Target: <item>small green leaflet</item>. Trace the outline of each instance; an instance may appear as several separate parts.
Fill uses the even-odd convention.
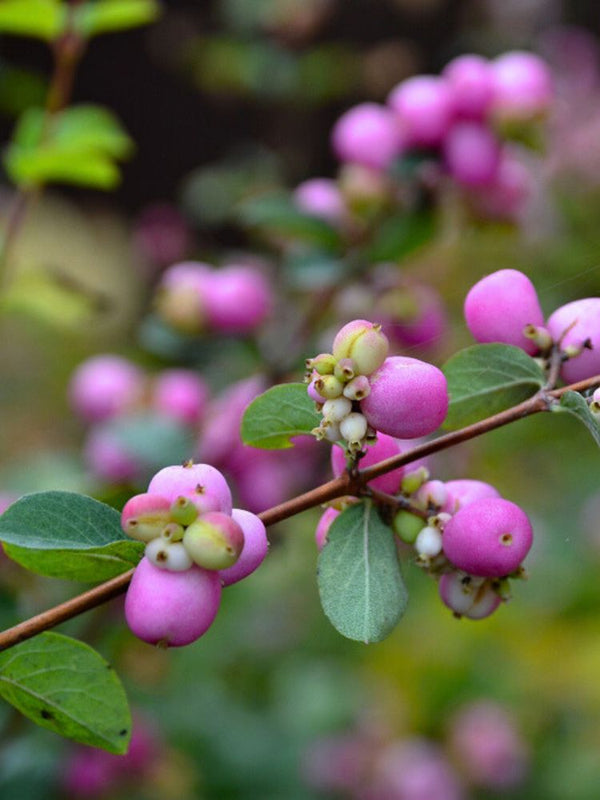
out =
[[[503,344],[480,344],[462,350],[447,361],[443,368],[447,380],[450,399],[449,411],[443,427],[452,430],[468,425],[518,404],[530,397],[542,388],[546,379],[542,368],[520,348]]]
[[[315,408],[315,403],[308,397],[306,384],[298,383],[290,383],[273,387],[257,397],[246,409],[241,424],[241,437],[245,444],[264,449],[280,449],[292,447],[291,437],[302,434],[309,434],[314,428],[319,426],[321,419]]]
[[[63,31],[67,21],[67,6],[59,0],[1,0],[0,5],[0,32],[37,38],[47,41],[52,41]]]
[[[80,743],[100,748],[116,754],[124,754],[127,750],[131,734],[131,717],[124,689],[111,666],[95,651],[87,645],[60,634],[46,632],[0,653],[0,695],[22,713],[38,725]]]
[[[406,610],[408,595],[400,570],[393,532],[381,519],[370,500],[350,506],[335,519],[329,531],[326,544],[320,554],[318,562],[318,584],[323,611],[337,630],[345,637],[367,643],[381,641],[389,635]]]
[[[577,392],[569,391],[563,394],[560,399],[560,404],[552,407],[552,411],[565,411],[570,413],[579,419],[586,427],[592,436],[597,445],[600,446],[600,423],[596,417],[590,411],[588,404],[583,396]]]
[[[161,7],[155,0],[95,0],[74,8],[74,27],[82,35],[89,38],[101,34],[119,31],[145,25],[154,21],[160,15]]]
[[[98,583],[118,575],[136,565],[143,554],[143,544],[126,537],[120,526],[120,515],[116,510],[91,498],[69,492],[50,491],[26,495],[10,506],[0,518],[0,541],[4,542],[7,554],[26,568],[44,576]]]

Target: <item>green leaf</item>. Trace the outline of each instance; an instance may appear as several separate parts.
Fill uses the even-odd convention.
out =
[[[560,399],[560,404],[552,407],[552,410],[558,411],[562,410],[570,413],[579,419],[586,427],[592,436],[597,445],[600,446],[600,423],[596,417],[590,411],[588,404],[583,396],[577,392],[569,391],[563,394]]]
[[[155,21],[161,13],[161,5],[153,0],[98,0],[94,2],[88,2],[75,9],[74,20],[74,27],[79,33],[88,38],[101,34],[135,28]]]
[[[22,713],[38,725],[80,743],[100,748],[116,754],[124,754],[127,750],[131,734],[132,723],[125,692],[114,670],[100,655],[87,645],[59,634],[46,632],[0,653],[0,695]]]
[[[370,500],[350,506],[335,519],[329,531],[326,544],[318,558],[318,584],[323,611],[335,628],[345,637],[367,643],[381,641],[389,635],[406,610],[408,594],[401,574],[393,532],[381,519]]]
[[[116,159],[126,158],[133,153],[133,142],[123,128],[117,117],[105,107],[88,104],[70,107],[61,113],[54,127],[52,140],[57,147],[75,151],[96,150]]]
[[[0,32],[37,38],[47,41],[55,40],[63,30],[67,21],[66,6],[58,0],[1,0],[0,5]]]
[[[115,542],[130,541],[121,530],[119,513],[114,509],[89,497],[70,492],[49,491],[25,495],[8,508],[0,517],[0,541],[34,550],[70,550],[75,551],[100,548]]]
[[[399,260],[431,241],[437,229],[435,217],[430,211],[422,211],[407,214],[384,221],[379,227],[374,241],[367,251],[367,258],[371,261],[378,261]]]
[[[329,250],[336,250],[340,244],[340,237],[336,230],[323,220],[313,216],[305,214],[295,207],[288,196],[277,193],[259,197],[255,197],[240,206],[239,211],[242,223],[250,227],[259,228],[270,234],[287,237],[316,245]]]
[[[21,547],[13,544],[4,544],[4,551],[9,557],[31,572],[48,577],[85,582],[100,582],[108,580],[136,566],[143,555],[145,546],[142,542],[129,540],[116,542],[98,548],[91,548],[83,550],[39,550]]]
[[[542,368],[520,348],[503,344],[481,344],[464,349],[448,360],[442,369],[447,379],[450,399],[449,411],[443,427],[450,430],[460,428],[497,413],[525,400],[537,392],[544,384],[546,379]]]
[[[253,400],[245,410],[241,425],[241,437],[245,444],[264,449],[282,449],[292,447],[291,437],[302,434],[307,434],[320,424],[321,418],[315,409],[315,404],[308,396],[306,383],[292,383],[274,386]]]

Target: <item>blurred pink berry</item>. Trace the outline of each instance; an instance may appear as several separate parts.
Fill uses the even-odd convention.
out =
[[[526,325],[544,326],[544,319],[535,288],[527,276],[517,270],[503,269],[486,276],[474,285],[467,294],[464,305],[466,323],[473,337],[480,343],[498,342],[518,346],[530,355],[536,354],[538,348],[534,342],[524,336],[523,331]]]
[[[446,166],[450,174],[458,183],[468,187],[478,187],[490,184],[496,177],[500,163],[500,144],[491,130],[481,123],[467,121],[456,123],[448,133],[444,141],[443,149]]]
[[[383,433],[378,433],[376,442],[367,446],[365,456],[359,460],[359,468],[363,469],[386,459],[400,454],[403,450],[399,441],[393,437]],[[404,467],[400,467],[369,482],[369,486],[389,494],[394,495],[399,492],[401,479],[404,473]],[[331,448],[331,465],[335,477],[339,477],[344,471],[346,467],[346,461],[343,448],[336,444]]]
[[[314,178],[303,182],[297,186],[293,193],[294,202],[299,209],[308,214],[321,218],[334,225],[338,225],[344,221],[348,213],[344,199],[336,181],[326,178]]]
[[[517,121],[530,120],[547,112],[553,99],[553,83],[548,65],[537,55],[523,51],[512,51],[502,55],[492,62],[494,93],[492,108],[494,115],[502,120]]]
[[[256,570],[267,555],[269,545],[264,525],[258,516],[246,510],[240,509],[233,509],[232,514],[233,520],[242,528],[244,539],[244,544],[239,558],[234,565],[224,570],[220,570],[219,574],[223,587],[236,583],[245,578]]]
[[[467,54],[458,57],[449,62],[444,69],[442,75],[447,80],[451,90],[453,106],[457,116],[470,119],[482,119],[486,114],[490,106],[494,94],[492,69],[488,59],[472,54]]]
[[[368,167],[382,170],[388,168],[395,158],[399,156],[403,148],[402,132],[393,114],[384,106],[373,103],[363,103],[350,109],[339,118],[332,131],[332,143],[335,154],[342,161],[352,162]]]
[[[408,146],[426,147],[439,146],[447,134],[454,114],[453,93],[448,81],[441,77],[425,75],[419,75],[405,80],[393,89],[388,98],[388,103],[394,112],[398,121],[405,132]]]
[[[143,209],[135,223],[134,232],[134,241],[136,245],[146,258],[160,266],[166,266],[181,260],[186,254],[191,245],[192,235],[189,227],[185,219],[175,207],[164,203],[156,203]]]
[[[224,334],[235,334],[250,333],[262,324],[271,313],[274,302],[273,292],[267,279],[262,272],[252,266],[240,265],[231,265],[215,271],[203,297],[209,326],[215,331]]]
[[[125,450],[123,445],[117,438],[110,427],[101,424],[91,428],[84,445],[83,454],[84,460],[92,474],[102,481],[114,484],[125,484],[136,483],[142,476],[144,468],[135,458]]]
[[[143,393],[145,378],[141,369],[123,357],[112,355],[99,355],[88,359],[78,366],[72,377],[69,388],[70,402],[76,413],[86,422],[96,422],[109,419],[133,408],[141,399]]]
[[[370,425],[378,431],[397,438],[409,439],[427,435],[437,429],[445,418],[449,401],[445,376],[438,368],[426,362],[406,357],[390,357],[385,360],[383,364],[370,378],[371,392],[361,403],[361,411],[366,417]]]
[[[534,187],[534,177],[528,168],[506,145],[501,152],[499,165],[493,182],[481,190],[473,190],[473,197],[478,212],[487,218],[505,220],[512,222],[519,222],[527,208],[528,202],[532,196]]]
[[[221,584],[218,572],[203,569],[195,565],[180,573],[157,567],[144,557],[135,569],[125,600],[125,615],[127,623],[134,634],[145,642],[167,646],[182,646],[193,642],[205,633],[213,622],[219,608],[221,593]]]
[[[530,549],[533,538],[532,526],[525,512],[517,505],[501,498],[487,498],[473,501],[462,508],[446,523],[443,534],[443,548],[447,559],[459,569],[471,575],[485,577],[500,577],[508,575],[518,569]]]
[[[570,348],[580,349],[585,341],[589,340],[592,349],[584,347],[580,353],[564,362],[561,368],[561,376],[566,383],[573,383],[600,374],[600,297],[578,299],[559,308],[548,318],[547,327],[554,340],[561,342],[561,351]]]
[[[374,780],[375,797],[387,800],[463,800],[464,796],[458,777],[449,762],[435,745],[423,739],[414,738],[392,743],[382,752],[375,767]]]
[[[195,371],[183,369],[169,369],[161,372],[154,379],[152,390],[152,407],[160,413],[191,426],[197,425],[203,416],[207,405],[209,391],[206,383]]]

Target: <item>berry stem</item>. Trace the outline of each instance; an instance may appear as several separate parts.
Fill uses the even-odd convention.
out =
[[[591,378],[563,387],[549,391],[543,389],[527,400],[502,412],[461,429],[444,435],[402,454],[387,459],[354,474],[345,471],[342,475],[305,493],[265,511],[258,515],[267,527],[308,509],[345,495],[360,495],[369,481],[403,465],[410,463],[422,457],[448,448],[533,414],[550,410],[557,400],[568,391],[583,391],[600,385],[600,374]],[[7,649],[101,604],[125,592],[131,580],[134,570],[132,569],[73,598],[0,633],[0,651]]]

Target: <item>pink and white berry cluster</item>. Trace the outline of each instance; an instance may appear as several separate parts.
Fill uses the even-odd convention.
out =
[[[487,275],[475,284],[467,295],[464,306],[465,319],[470,332],[479,343],[498,342],[518,346],[530,355],[543,357],[548,361],[553,351],[559,351],[561,359],[560,375],[566,383],[574,383],[600,374],[600,297],[583,298],[568,303],[555,310],[545,321],[536,290],[530,279],[522,272],[512,269],[503,269]]]
[[[322,422],[313,432],[317,438],[335,442],[343,442],[347,452],[357,453],[379,432],[398,438],[415,438],[429,434],[439,426],[447,414],[448,398],[446,381],[442,372],[433,365],[413,358],[398,356],[388,357],[389,343],[379,324],[358,318],[343,326],[334,338],[332,353],[323,353],[307,361],[308,394],[316,403],[323,417]]]
[[[124,505],[120,524],[127,535],[146,543],[145,554],[136,569],[126,596],[125,615],[130,628],[140,638],[150,643],[168,646],[179,646],[191,643],[208,630],[219,608],[222,587],[238,582],[253,572],[262,562],[267,553],[268,543],[264,524],[257,515],[245,510],[232,508],[232,496],[226,480],[219,471],[210,465],[188,462],[183,465],[163,468],[151,479],[146,493],[134,496]]]
[[[158,315],[173,328],[185,334],[195,335],[207,332],[222,334],[246,334],[254,332],[270,316],[274,303],[273,291],[264,271],[252,263],[232,264],[218,268],[202,262],[186,261],[171,266],[163,274],[157,289],[155,305]]]

